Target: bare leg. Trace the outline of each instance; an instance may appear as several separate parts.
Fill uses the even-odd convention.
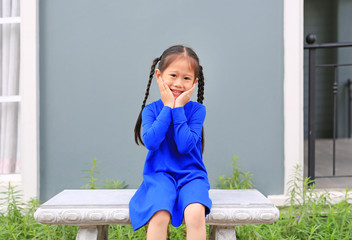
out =
[[[147,233],[147,240],[165,240],[167,236],[167,231],[168,227],[171,217],[170,218],[170,213],[167,211],[162,210],[155,213],[149,222]]]
[[[198,203],[192,203],[186,207],[184,214],[185,222],[187,229],[187,240],[205,240],[206,238],[206,233],[205,212],[205,208],[202,204]]]

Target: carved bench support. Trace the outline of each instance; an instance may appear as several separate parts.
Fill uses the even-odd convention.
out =
[[[236,240],[236,234],[234,226],[217,226],[211,225],[210,228],[210,233],[209,240]]]

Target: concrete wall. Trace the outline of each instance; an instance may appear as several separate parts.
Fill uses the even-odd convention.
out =
[[[179,43],[191,46],[199,55],[206,79],[204,104],[208,107],[205,128],[205,146],[204,159],[212,186],[215,187],[216,179],[223,174],[231,174],[232,170],[230,166],[233,155],[239,155],[239,163],[243,170],[253,173],[255,186],[265,194],[283,194],[283,17],[283,0],[219,1],[169,1],[161,0],[141,1],[51,0],[40,2],[40,155],[41,199],[45,200],[66,188],[79,188],[88,181],[80,177],[87,174],[81,171],[95,158],[99,160],[100,179],[124,180],[134,189],[141,183],[146,150],[134,144],[133,129],[143,98],[152,59],[159,56],[166,47]],[[154,81],[150,101],[158,99],[159,95]]]

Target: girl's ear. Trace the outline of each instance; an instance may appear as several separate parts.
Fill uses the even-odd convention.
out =
[[[158,69],[155,70],[155,75],[158,80],[161,76],[161,71]]]
[[[194,82],[195,85],[197,83],[199,79],[197,77]]]

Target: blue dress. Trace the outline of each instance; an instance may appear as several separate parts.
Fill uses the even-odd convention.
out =
[[[202,133],[202,128],[206,113],[205,106],[197,102],[190,101],[183,107],[171,108],[163,105],[163,101],[159,100],[148,105],[144,109],[142,113],[142,121],[143,125],[142,136],[145,146],[149,150],[146,159],[143,174],[143,182],[132,198],[129,204],[129,214],[134,231],[145,225],[156,212],[161,210],[165,210],[169,212],[171,216],[171,224],[176,227],[182,225],[184,209],[191,203],[200,203],[205,206],[206,214],[209,214],[212,203],[209,197],[209,190],[210,186],[208,181],[207,172],[202,159],[202,145],[201,141]]]

